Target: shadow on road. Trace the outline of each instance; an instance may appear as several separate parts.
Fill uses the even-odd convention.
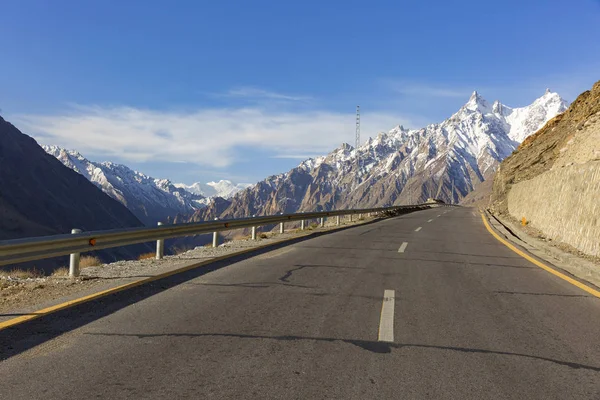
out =
[[[322,342],[341,342],[350,344],[373,353],[384,354],[391,353],[393,349],[414,348],[440,350],[467,353],[496,355],[516,357],[520,357],[549,362],[575,369],[581,369],[600,372],[600,367],[527,354],[503,351],[461,347],[403,343],[397,343],[336,338],[329,338],[287,335],[283,336],[250,335],[246,334],[218,333],[168,333],[164,334],[106,333],[86,333],[86,335],[112,337],[135,337],[139,339],[156,338],[166,337],[167,338],[175,338],[179,337],[186,338],[219,337],[242,339],[251,339],[285,341],[297,341],[304,340]]]

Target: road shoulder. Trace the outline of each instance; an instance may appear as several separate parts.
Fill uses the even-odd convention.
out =
[[[595,263],[585,259],[558,249],[530,236],[510,222],[486,211],[482,215],[488,222],[492,230],[502,238],[522,251],[529,254],[532,258],[537,258],[549,268],[572,278],[590,288],[597,293],[600,291],[600,266]]]

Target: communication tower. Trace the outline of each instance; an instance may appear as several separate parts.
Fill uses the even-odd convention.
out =
[[[356,110],[356,124],[355,145],[356,160],[357,178],[357,182],[360,182],[360,176],[359,178],[360,170],[360,157],[358,149],[359,149],[360,141],[360,107],[361,106],[357,105]]]

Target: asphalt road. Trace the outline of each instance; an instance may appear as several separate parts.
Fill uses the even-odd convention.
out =
[[[307,240],[234,263],[224,263],[208,273],[195,271],[121,293],[1,332],[0,399],[28,399],[157,398],[236,399],[600,399],[600,300],[531,264],[499,243],[484,228],[480,216],[465,208],[427,210]]]

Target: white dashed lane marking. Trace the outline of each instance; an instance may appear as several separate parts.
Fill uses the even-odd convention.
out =
[[[379,326],[378,341],[387,342],[393,342],[394,338],[393,330],[394,322],[395,290],[385,290],[384,294]]]

